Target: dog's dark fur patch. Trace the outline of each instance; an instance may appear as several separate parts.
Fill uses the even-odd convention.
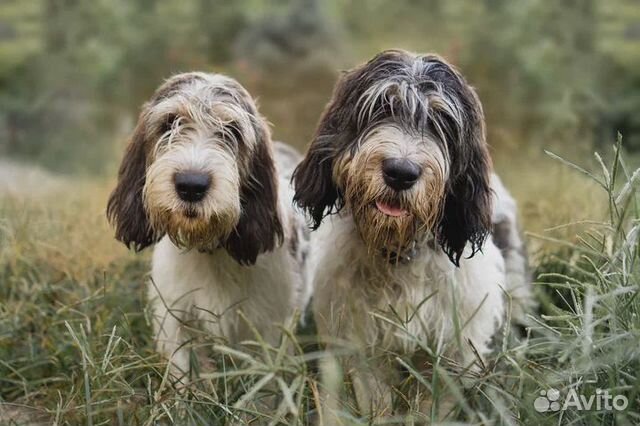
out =
[[[241,189],[241,198],[242,212],[239,222],[234,230],[223,244],[229,254],[241,264],[255,264],[258,254],[273,250],[276,245],[282,244],[284,234],[278,211],[277,177],[271,149],[269,135],[267,129],[259,129],[260,140],[256,146],[256,151],[253,155],[249,175]]]

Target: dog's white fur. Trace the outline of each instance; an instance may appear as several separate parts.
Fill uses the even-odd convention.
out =
[[[492,240],[499,248],[505,261],[505,288],[510,310],[510,319],[523,325],[528,322],[527,315],[535,309],[537,305],[533,293],[526,255],[526,248],[520,232],[518,218],[518,210],[516,201],[506,188],[497,174],[492,174],[491,187],[493,191],[493,208],[492,221],[493,225]]]
[[[312,307],[319,333],[329,344],[336,339],[369,350],[368,355],[372,357],[386,352],[409,355],[428,347],[466,366],[475,361],[476,351],[481,355],[489,353],[491,339],[502,323],[505,311],[504,289],[506,282],[504,258],[491,240],[487,240],[481,251],[469,259],[463,258],[457,268],[441,250],[424,247],[420,255],[409,264],[390,268],[382,257],[373,258],[358,233],[348,212],[326,218],[313,237],[314,245],[310,259],[314,292]],[[366,368],[346,372],[352,374],[358,402],[362,409],[389,407],[392,383],[384,383],[390,367],[382,364],[379,370],[368,372]],[[461,329],[461,346],[456,339],[456,320]],[[391,314],[390,307],[398,314],[400,320]]]
[[[320,334],[326,336],[339,336],[347,341],[370,347],[378,346],[402,353],[410,353],[418,349],[418,341],[433,343],[445,353],[450,349],[457,352],[457,346],[452,346],[455,329],[453,323],[455,315],[462,324],[474,318],[462,332],[463,341],[470,341],[480,354],[487,354],[492,336],[505,319],[505,291],[513,292],[513,297],[526,305],[520,308],[524,310],[533,303],[529,285],[525,280],[525,261],[518,252],[523,246],[517,232],[515,203],[497,176],[493,175],[495,223],[509,223],[513,231],[508,234],[514,241],[507,247],[512,258],[503,256],[491,238],[487,240],[479,253],[467,259],[469,252],[465,252],[459,268],[453,265],[445,254],[428,242],[418,256],[408,264],[390,267],[382,256],[373,257],[359,235],[351,216],[345,211],[327,218],[313,235],[314,246],[309,259],[309,271],[313,278],[314,295],[312,304]],[[406,334],[398,331],[396,325],[376,317],[373,312],[388,312],[390,305],[402,318],[411,317],[411,321],[405,322]],[[473,362],[474,349],[465,343],[464,361]]]
[[[509,298],[512,304],[512,317],[520,322],[535,304],[525,272],[526,265],[516,221],[516,204],[497,176],[492,175],[494,193],[494,223],[504,227],[508,239],[502,251],[488,238],[480,251],[468,259],[469,249],[465,252],[458,268],[453,264],[442,250],[429,244],[423,247],[419,255],[408,264],[389,268],[383,256],[373,257],[361,238],[349,213],[345,212],[327,218],[312,236],[314,245],[309,262],[314,291],[312,306],[319,334],[331,346],[349,345],[370,350],[365,354],[373,359],[382,352],[410,355],[428,348],[454,361],[462,367],[471,365],[490,352],[492,339],[504,322]],[[398,379],[388,364],[389,358],[374,367],[356,367],[357,361],[345,363],[354,385],[359,405],[363,410],[384,410],[390,408],[391,387]],[[462,327],[459,341],[456,334],[456,327]]]
[[[154,314],[154,328],[158,350],[168,358],[184,373],[189,373],[189,348],[183,345],[190,337],[184,330],[184,323],[191,319],[197,319],[201,328],[220,338],[222,343],[233,344],[257,338],[252,327],[260,334],[260,338],[273,345],[277,344],[283,325],[290,325],[294,313],[303,313],[310,296],[310,288],[306,281],[298,259],[290,253],[290,247],[283,245],[259,256],[255,264],[249,267],[239,264],[223,250],[218,250],[213,253],[202,253],[195,250],[187,251],[177,248],[166,235],[156,246],[153,253],[151,279],[148,288],[148,294]],[[291,211],[292,192],[289,181],[290,168],[278,161],[279,169],[279,208],[281,212]],[[284,229],[299,229],[300,223],[291,223],[293,216],[280,214]],[[308,250],[305,239],[301,237],[299,252]],[[276,158],[287,149],[281,147],[276,152]],[[245,320],[239,316],[240,311],[244,314]]]

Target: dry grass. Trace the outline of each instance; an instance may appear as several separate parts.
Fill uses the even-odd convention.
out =
[[[342,386],[341,373],[322,352],[312,347],[301,348],[296,344],[314,339],[308,335],[286,338],[281,347],[269,348],[257,340],[240,353],[218,345],[212,360],[217,368],[186,390],[175,390],[166,379],[166,364],[153,352],[144,296],[145,278],[148,268],[148,255],[133,255],[115,241],[103,215],[110,182],[85,180],[81,183],[68,181],[56,189],[0,196],[0,419],[9,424],[179,424],[240,424],[258,416],[264,424],[304,425],[315,419],[318,389],[323,386],[314,370],[319,359],[332,386]],[[547,158],[499,170],[520,201],[525,229],[532,234],[529,238],[542,306],[524,336],[513,330],[505,330],[503,342],[480,373],[464,381],[439,358],[432,359],[439,380],[425,381],[418,370],[408,368],[411,379],[423,384],[436,400],[443,394],[455,395],[456,405],[447,419],[478,424],[636,424],[640,421],[639,393],[640,301],[636,296],[638,291],[637,244],[638,214],[634,188],[630,195],[609,207],[609,193],[616,197],[632,173],[610,163],[608,190],[558,162]],[[566,411],[541,415],[532,408],[540,389],[553,387],[565,392],[572,386],[590,395],[598,388],[625,395],[632,401],[624,412]],[[348,403],[337,412],[343,424],[368,424],[353,405]],[[434,413],[413,412],[411,417],[389,418],[389,425],[428,422]],[[274,395],[277,409],[265,409],[260,401]],[[581,222],[558,228],[562,223]]]

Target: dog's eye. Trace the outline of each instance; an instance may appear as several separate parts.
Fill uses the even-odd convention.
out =
[[[175,122],[178,118],[179,117],[175,114],[170,114],[166,116],[161,125],[160,132],[164,134],[165,133],[171,130]]]
[[[229,139],[231,142],[238,143],[242,142],[242,134],[240,130],[240,127],[238,123],[233,121],[224,126],[223,135],[224,139]]]

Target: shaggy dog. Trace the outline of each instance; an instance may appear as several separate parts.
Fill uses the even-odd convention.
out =
[[[522,245],[515,223],[515,204],[493,172],[485,138],[483,111],[477,95],[458,71],[440,57],[393,50],[380,53],[367,63],[343,74],[323,114],[307,154],[294,173],[295,201],[309,214],[316,230],[310,261],[314,292],[312,306],[319,333],[328,342],[349,342],[361,349],[359,353],[380,362],[367,368],[348,358],[344,361],[361,411],[390,412],[392,389],[401,381],[396,369],[388,368],[395,354],[412,356],[428,350],[446,356],[462,368],[481,361],[506,314],[505,291],[513,274],[518,296],[527,304],[529,296]],[[502,231],[494,235],[498,244],[487,238],[496,222]]]
[[[279,325],[289,322],[296,310],[303,311],[310,294],[304,279],[304,259],[307,241],[303,217],[292,209],[293,193],[289,183],[293,168],[299,159],[295,150],[276,143],[275,163],[269,130],[265,121],[259,114],[252,98],[238,82],[221,74],[189,73],[174,76],[164,83],[144,106],[120,167],[117,186],[109,199],[107,213],[116,230],[116,238],[137,251],[157,242],[153,255],[151,278],[148,289],[154,313],[154,327],[158,351],[172,361],[177,376],[190,373],[187,326],[195,319],[203,329],[231,344],[255,338],[255,330],[269,343],[276,344],[280,334]]]

